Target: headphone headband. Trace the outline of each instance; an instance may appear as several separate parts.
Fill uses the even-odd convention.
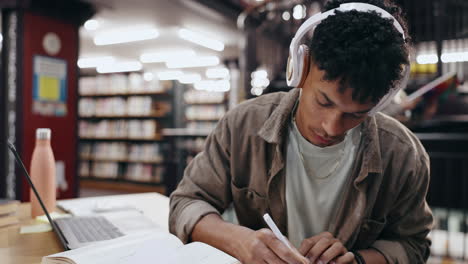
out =
[[[335,15],[337,11],[346,12],[354,10],[361,12],[367,12],[374,11],[380,14],[382,18],[392,18],[394,27],[400,32],[405,40],[404,31],[402,27],[396,19],[389,13],[385,10],[377,6],[365,3],[345,3],[336,8],[329,10],[323,13],[316,14],[307,20],[300,26],[295,35],[291,43],[291,48],[294,47],[297,49],[301,39],[303,38],[306,33],[313,29],[322,21],[330,16]]]

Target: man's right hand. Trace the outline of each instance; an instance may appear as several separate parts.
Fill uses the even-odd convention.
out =
[[[206,243],[223,251],[229,254],[245,264],[309,264],[309,260],[300,254],[299,251],[290,244],[291,249],[285,245],[278,239],[270,229],[262,229],[257,231],[241,226],[226,222],[217,214],[208,214],[198,221],[193,230],[191,236],[193,241],[198,241]]]
[[[236,236],[238,245],[235,255],[236,258],[245,264],[266,264],[264,263],[273,264],[307,264],[310,262],[304,257],[291,245],[292,249],[289,248],[278,239],[270,229],[262,229],[257,231],[250,230],[249,232],[241,232],[244,234],[238,234],[241,236]]]

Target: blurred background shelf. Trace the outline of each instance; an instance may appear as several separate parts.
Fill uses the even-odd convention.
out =
[[[168,129],[164,129],[161,131],[163,136],[168,137],[205,137],[209,135],[212,131],[212,129],[199,129],[179,128],[166,128]]]
[[[157,161],[141,161],[137,160],[121,159],[111,159],[93,158],[80,158],[81,161],[101,162],[109,162],[128,163],[133,163],[142,164],[155,165],[164,166],[168,164],[167,162]]]
[[[125,180],[105,179],[94,177],[80,177],[80,188],[97,189],[109,190],[113,191],[129,193],[152,192],[157,192],[162,194],[166,194],[166,188],[164,184],[159,183],[145,182],[141,182]]]
[[[94,120],[111,119],[157,119],[170,118],[167,116],[158,116],[154,115],[156,116],[102,116],[84,117],[79,117],[80,120]]]
[[[129,93],[125,93],[105,94],[80,94],[79,97],[83,97],[84,98],[89,97],[93,98],[94,97],[102,98],[103,97],[121,97],[140,96],[170,96],[170,93],[164,92],[146,92],[142,93],[136,92],[133,92]]]
[[[141,142],[145,142],[159,141],[163,140],[163,137],[161,136],[157,136],[159,137],[149,138],[111,138],[113,137],[106,138],[88,137],[80,137],[79,140],[86,141],[126,141],[133,142],[131,141]]]

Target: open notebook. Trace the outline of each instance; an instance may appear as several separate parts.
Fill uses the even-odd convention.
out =
[[[154,232],[150,233],[146,233],[130,235],[96,243],[88,246],[51,255],[43,257],[42,264],[86,264],[90,263],[109,264],[132,264],[136,263],[141,264],[149,263],[182,264],[190,263],[195,264],[240,264],[239,261],[227,254],[215,248],[203,243],[195,242],[184,245],[178,238],[171,234],[164,232]]]

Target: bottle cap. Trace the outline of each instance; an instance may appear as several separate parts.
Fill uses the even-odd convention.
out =
[[[48,128],[38,128],[36,131],[36,139],[51,139],[51,130]]]

